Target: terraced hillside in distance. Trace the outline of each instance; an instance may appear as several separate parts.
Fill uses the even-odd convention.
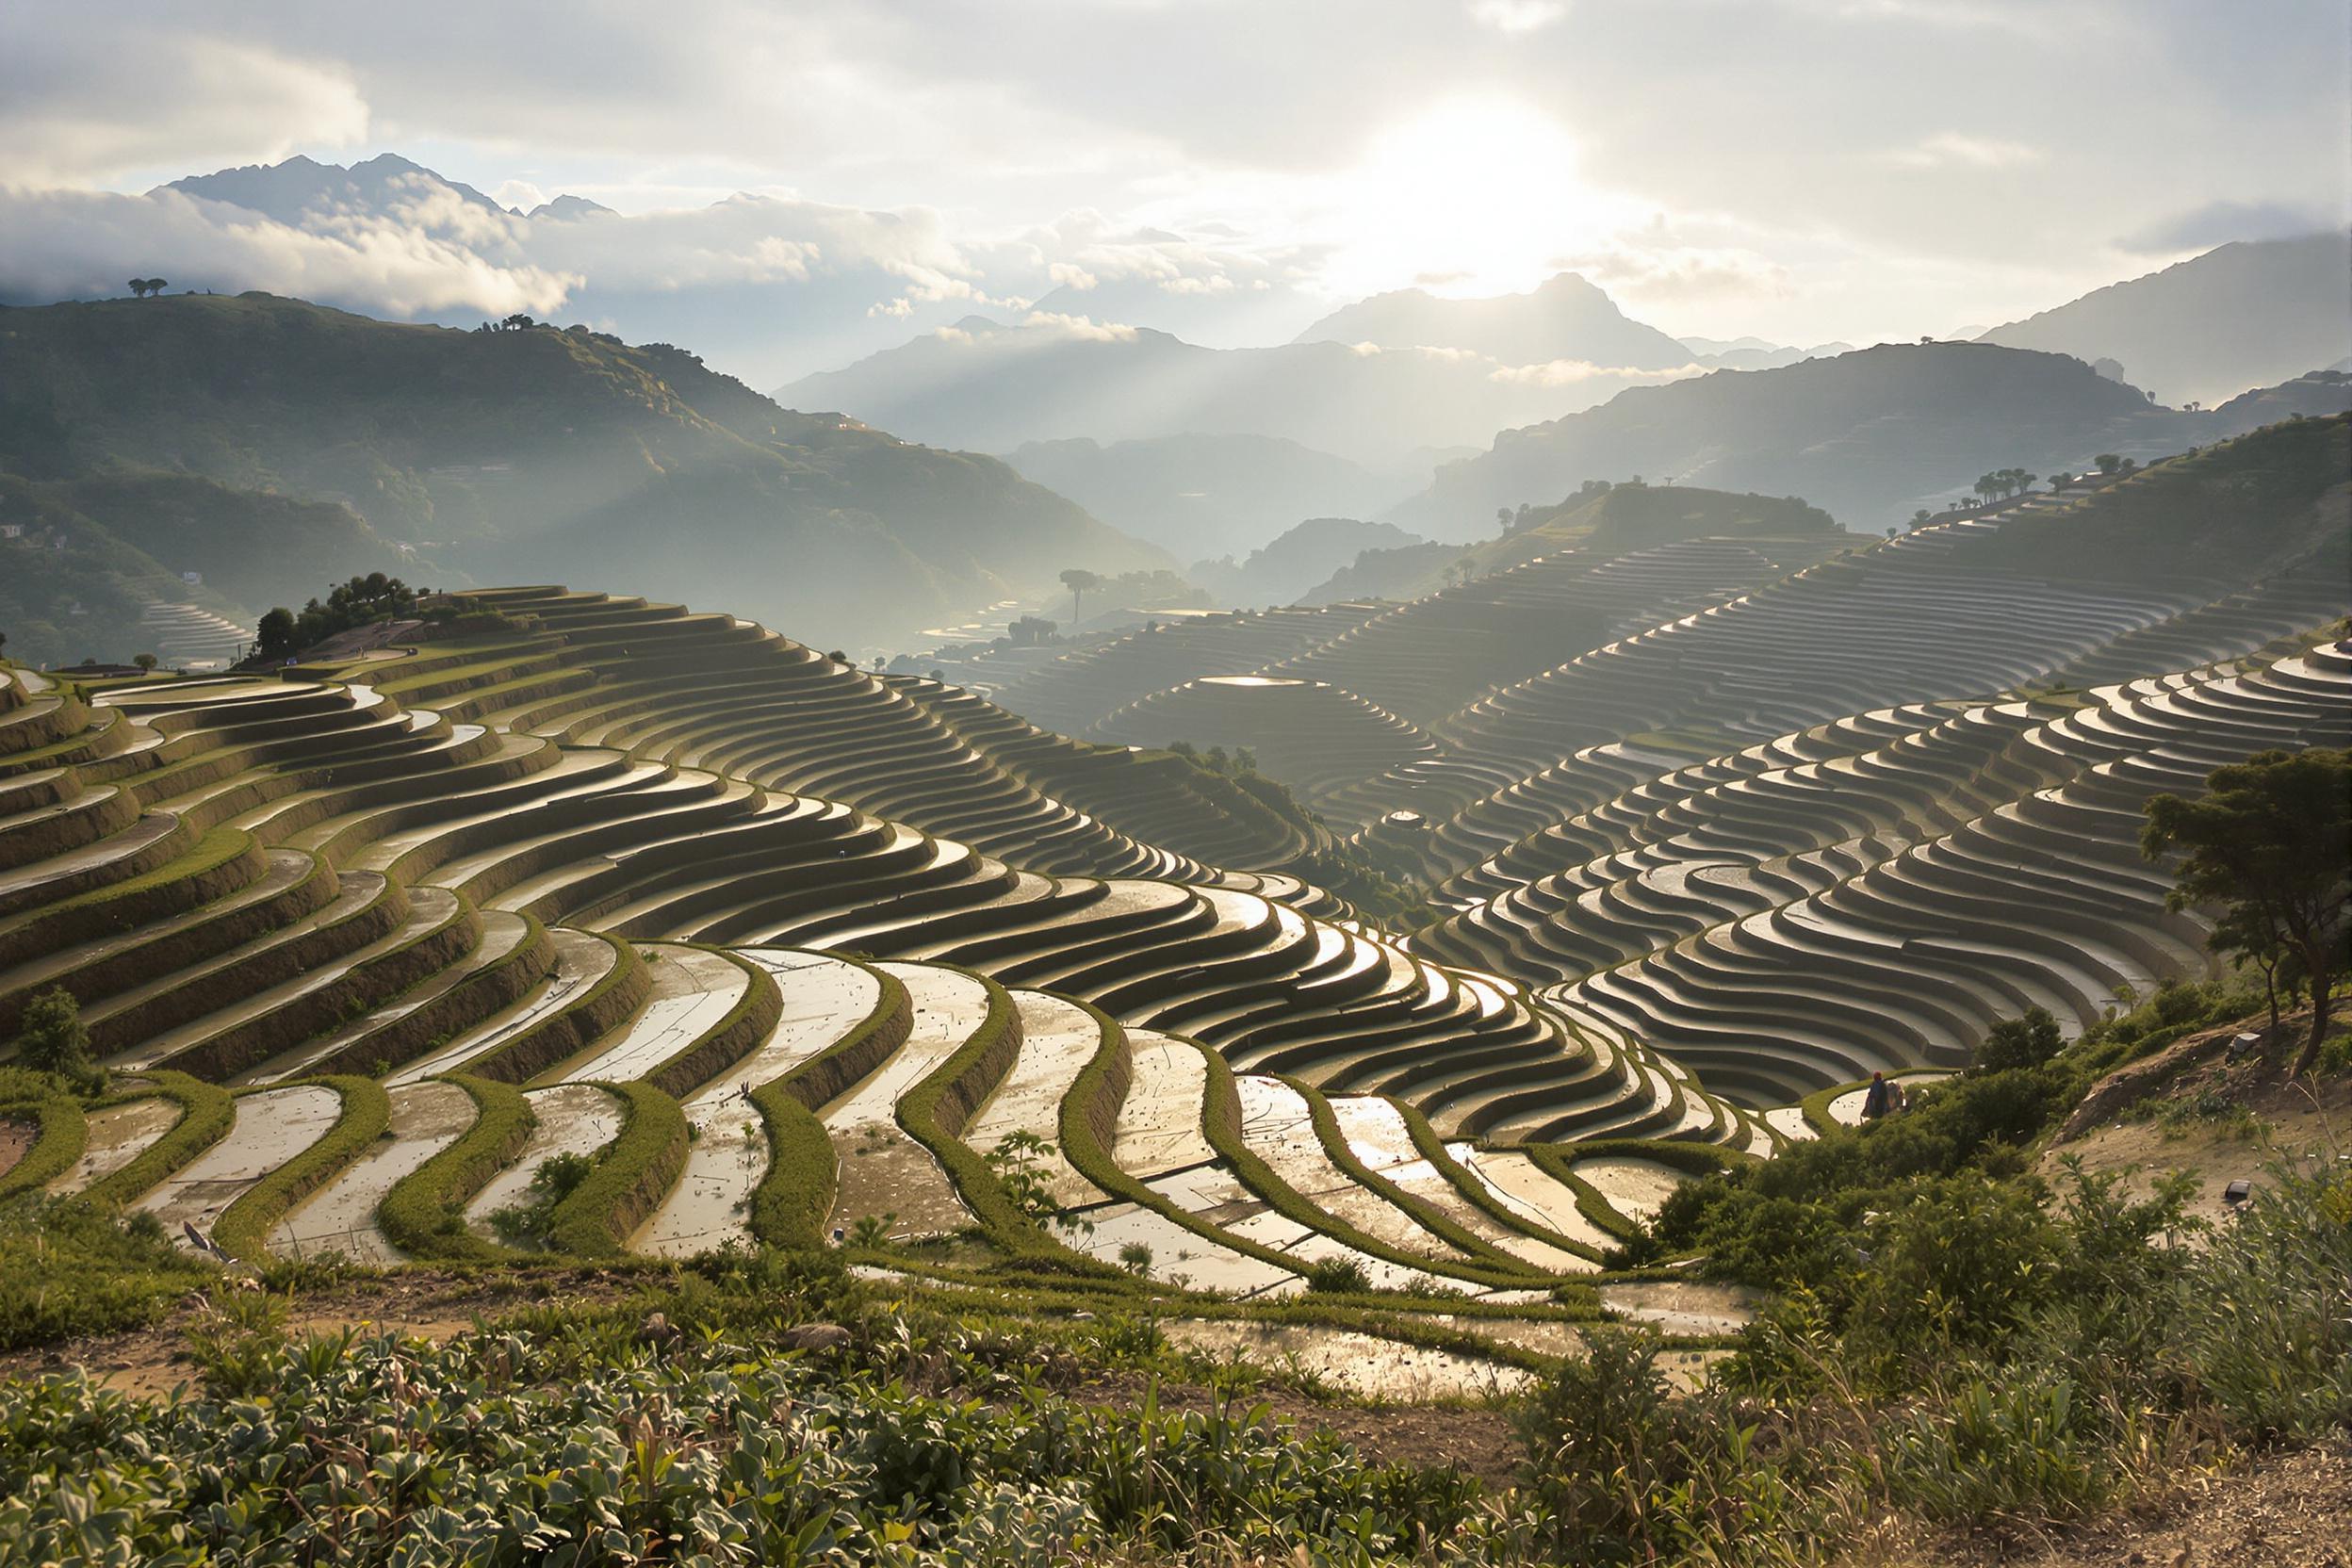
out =
[[[155,1215],[188,1241],[239,1255],[478,1260],[539,1250],[590,1257],[855,1237],[1081,1270],[1136,1266],[1250,1298],[1297,1292],[1314,1272],[1521,1303],[1591,1273],[1676,1182],[1805,1138],[1856,1079],[1955,1069],[1994,1023],[2038,1005],[2079,1032],[2129,988],[2209,969],[2202,915],[2165,908],[2169,872],[2137,853],[2142,804],[2236,758],[2352,739],[2338,481],[2305,498],[2317,527],[2240,550],[2237,580],[2034,574],[2026,558],[2148,498],[2041,501],[1874,541],[1816,533],[1576,544],[1413,602],[1184,618],[1037,665],[995,694],[863,671],[733,615],[546,585],[481,590],[367,654],[222,676],[77,680],[9,665],[0,682],[0,1040],[63,990],[114,1083],[102,1103],[42,1113],[40,1182]],[[1370,918],[1319,874],[1398,867],[1426,880],[1426,906]],[[2160,500],[2204,471],[2247,483],[2253,438],[2141,479]],[[2344,421],[2312,422],[2295,442],[2342,442]]]

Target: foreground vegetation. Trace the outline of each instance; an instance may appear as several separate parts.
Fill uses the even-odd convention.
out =
[[[445,1345],[285,1331],[288,1298],[337,1277],[280,1264],[258,1293],[219,1292],[190,1336],[199,1386],[162,1402],[137,1401],[73,1373],[0,1385],[0,1537],[29,1560],[633,1561],[993,1563],[1018,1560],[1801,1563],[1832,1560],[1868,1531],[2038,1527],[2088,1515],[2261,1446],[2325,1441],[2352,1424],[2352,1170],[2334,1161],[2276,1164],[2238,1215],[2210,1232],[2184,1213],[2185,1183],[2136,1195],[2078,1169],[2044,1183],[2029,1155],[2093,1077],[2247,1010],[2245,992],[2182,985],[2112,1019],[2069,1047],[2033,1017],[1996,1033],[1971,1074],[1919,1094],[1910,1111],[1686,1186],[1633,1250],[1651,1259],[1696,1246],[1711,1273],[1773,1287],[1768,1308],[1701,1390],[1673,1391],[1655,1334],[1592,1326],[1586,1357],[1552,1364],[1513,1413],[1526,1460],[1516,1487],[1486,1486],[1450,1463],[1376,1463],[1327,1433],[1287,1428],[1262,1402],[1268,1376],[1172,1349],[1158,1317],[1194,1308],[1008,1277],[853,1278],[839,1253],[716,1254],[687,1268],[627,1265],[610,1299],[527,1307]],[[149,1221],[122,1227],[90,1205],[16,1200],[0,1214],[0,1311],[11,1346],[154,1320],[217,1272],[176,1252]],[[1342,1318],[1351,1297],[1278,1310]]]

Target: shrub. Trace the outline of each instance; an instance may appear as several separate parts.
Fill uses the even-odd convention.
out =
[[[2056,1019],[2037,1004],[2017,1019],[1997,1021],[1973,1054],[1973,1065],[1978,1071],[1998,1071],[2010,1069],[2041,1067],[2057,1054],[2064,1043]]]
[[[105,1075],[92,1067],[90,1032],[80,1020],[78,1002],[71,992],[59,986],[37,995],[24,1008],[18,1049],[18,1058],[27,1068],[56,1075],[94,1094],[103,1088]]]
[[[176,1248],[154,1216],[141,1213],[120,1224],[102,1208],[84,1200],[26,1194],[0,1204],[0,1350],[11,1350],[61,1339],[114,1332],[153,1323],[179,1298],[218,1279],[218,1270]]]
[[[488,1217],[493,1228],[507,1245],[547,1247],[556,1207],[580,1188],[594,1168],[595,1161],[586,1154],[565,1152],[549,1155],[532,1173],[524,1201],[494,1211]]]
[[[1350,1256],[1337,1255],[1316,1260],[1307,1270],[1305,1277],[1308,1290],[1320,1294],[1345,1294],[1368,1292],[1372,1287],[1369,1275],[1361,1262]]]

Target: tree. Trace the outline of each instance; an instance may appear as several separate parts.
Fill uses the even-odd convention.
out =
[[[2065,1043],[2056,1019],[2045,1009],[2037,1005],[2030,1007],[2019,1018],[1997,1021],[1973,1054],[1972,1065],[1979,1072],[2040,1067],[2056,1055]]]
[[[293,612],[282,606],[271,609],[260,620],[256,630],[257,651],[261,657],[274,660],[289,657],[296,649],[296,623]]]
[[[2113,476],[2118,472],[2124,461],[2119,455],[2112,453],[2105,453],[2095,456],[2094,463],[2101,476]]]
[[[90,1033],[80,1020],[76,998],[61,987],[54,987],[27,1004],[22,1015],[19,1059],[25,1067],[76,1080],[87,1080],[92,1073]]]
[[[2256,962],[2274,978],[2282,969],[2309,988],[2312,1003],[2312,1027],[2290,1075],[2305,1074],[2316,1061],[2328,1024],[2330,979],[2343,959],[2348,898],[2352,898],[2352,752],[2316,747],[2301,752],[2269,751],[2214,770],[2201,799],[2161,794],[2148,802],[2141,848],[2151,860],[2176,848],[2184,852],[2167,905],[2176,910],[2205,904],[2222,910],[2209,942],[2214,951]]]
[[[152,672],[159,663],[158,656],[151,652],[141,652],[134,656],[132,662],[143,672]]]
[[[1095,572],[1082,568],[1070,568],[1059,573],[1059,580],[1064,586],[1071,591],[1073,597],[1073,627],[1080,621],[1083,596],[1102,586],[1104,580]]]

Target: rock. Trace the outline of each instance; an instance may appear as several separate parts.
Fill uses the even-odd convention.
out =
[[[781,1342],[785,1348],[824,1353],[837,1352],[848,1348],[854,1341],[851,1332],[841,1326],[826,1323],[812,1323],[796,1326],[782,1332]]]

